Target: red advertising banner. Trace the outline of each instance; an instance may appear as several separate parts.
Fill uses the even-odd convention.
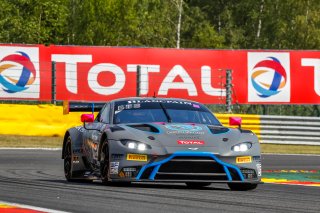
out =
[[[228,50],[167,49],[155,48],[129,48],[74,46],[9,45],[0,45],[0,99],[9,99],[52,100],[52,87],[56,87],[56,100],[99,101],[106,101],[118,98],[135,96],[137,67],[140,66],[141,77],[140,92],[141,96],[174,97],[190,99],[204,103],[219,104],[224,104],[226,95],[226,69],[232,70],[232,101],[241,104],[320,104],[320,51]],[[52,77],[56,79],[57,84],[53,85]],[[52,62],[55,62],[55,69],[52,68]]]

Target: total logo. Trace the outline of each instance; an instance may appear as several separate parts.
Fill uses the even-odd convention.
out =
[[[290,60],[289,53],[257,52],[259,53],[248,53],[248,102],[290,102]]]
[[[0,97],[11,98],[9,97],[28,98],[39,98],[40,81],[39,78],[39,63],[34,62],[39,61],[38,52],[38,48],[28,47],[0,47]]]
[[[177,143],[180,145],[204,145],[205,143],[204,141],[200,140],[177,140]]]

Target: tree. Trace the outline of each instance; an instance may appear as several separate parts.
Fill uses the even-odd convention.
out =
[[[36,43],[41,44],[58,43],[63,43],[65,35],[65,27],[67,19],[67,8],[66,6],[67,0],[58,0],[54,1],[46,0],[39,1],[29,0],[14,0],[16,1],[1,0],[0,3],[0,41],[4,43]]]

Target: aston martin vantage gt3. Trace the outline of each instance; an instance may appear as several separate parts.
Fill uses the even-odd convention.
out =
[[[241,118],[229,117],[229,126],[236,125],[232,128],[223,126],[208,108],[197,102],[182,99],[166,98],[126,98],[114,100],[104,104],[70,103],[68,109],[72,111],[92,111],[92,114],[81,114],[83,125],[74,127],[67,130],[64,137],[62,153],[65,176],[68,181],[79,180],[101,180],[105,183],[120,182],[126,183],[135,182],[177,182],[184,183],[190,187],[203,187],[215,183],[226,183],[231,190],[251,190],[256,188],[261,181],[261,159],[259,142],[257,137],[252,131],[241,128]],[[93,111],[100,111],[95,117]]]

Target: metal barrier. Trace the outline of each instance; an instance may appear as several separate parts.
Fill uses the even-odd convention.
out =
[[[231,114],[215,114],[222,123],[224,125],[228,126],[228,120],[230,116],[242,117],[243,123],[242,128],[252,130],[258,137],[261,143],[280,144],[288,144],[311,145],[320,145],[320,117],[310,117],[288,116],[279,116],[257,115]]]
[[[314,145],[320,145],[320,117],[309,117],[287,116],[270,116],[260,115],[260,139],[261,143],[284,144],[291,144]]]

